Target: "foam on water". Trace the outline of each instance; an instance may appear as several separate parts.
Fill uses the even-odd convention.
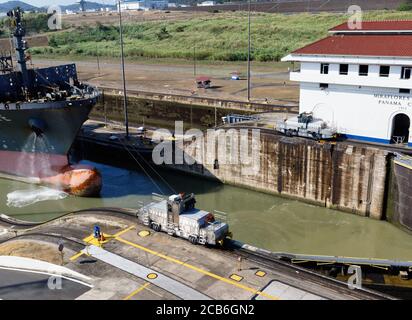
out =
[[[44,174],[51,174],[50,150],[52,152],[52,148],[46,135],[37,136],[33,131],[27,138],[17,162],[17,172],[24,173],[25,176],[32,177],[38,177],[40,172]]]
[[[7,206],[10,207],[22,208],[42,201],[59,200],[66,198],[68,194],[62,191],[49,188],[45,187],[37,187],[30,189],[22,190],[18,190],[11,192],[7,194]]]

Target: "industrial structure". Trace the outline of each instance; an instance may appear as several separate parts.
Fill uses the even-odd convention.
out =
[[[154,10],[164,10],[168,8],[168,1],[166,0],[127,0],[119,3],[121,4],[119,4],[121,10],[139,10],[143,11]]]
[[[80,10],[81,12],[85,12],[86,10],[86,2],[85,0],[81,0],[77,2],[80,6]]]
[[[197,4],[197,6],[215,6],[216,4],[216,2],[214,1],[204,1],[202,2]]]
[[[281,60],[300,63],[300,70],[293,70],[290,75],[290,80],[300,82],[300,105],[299,112],[313,113],[314,117],[325,120],[330,126],[336,128],[338,133],[351,139],[388,144],[403,144],[412,147],[412,133],[410,129],[412,114],[412,98],[411,94],[412,84],[412,21],[371,21],[362,23],[360,28],[354,28],[346,23],[340,25],[330,30],[330,36],[295,51]]]

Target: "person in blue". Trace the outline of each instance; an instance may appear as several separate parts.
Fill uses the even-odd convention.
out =
[[[99,239],[101,238],[101,231],[99,226],[97,225],[95,225],[94,228],[94,238]]]

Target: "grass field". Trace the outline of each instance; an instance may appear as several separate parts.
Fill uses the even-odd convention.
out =
[[[232,13],[219,13],[205,16],[199,15],[185,20],[132,22],[126,23],[124,27],[125,39],[125,54],[130,59],[141,57],[150,58],[162,58],[193,59],[194,51],[198,60],[232,61],[243,61],[247,59],[247,14],[242,11]],[[256,61],[277,61],[283,56],[292,51],[327,35],[327,29],[345,21],[348,17],[342,14],[325,13],[321,14],[296,14],[290,15],[259,13],[254,13],[252,17],[252,58]],[[49,46],[32,48],[31,52],[35,55],[54,56],[91,56],[118,57],[120,53],[119,46],[119,35],[117,25],[98,24],[78,26],[69,30],[51,34],[49,38]],[[386,11],[367,12],[364,16],[364,20],[412,19],[412,12]]]

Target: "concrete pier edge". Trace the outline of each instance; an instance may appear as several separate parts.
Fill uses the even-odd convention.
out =
[[[74,281],[79,282],[87,286],[92,287],[91,283],[92,279],[89,277],[67,268],[43,261],[23,257],[13,256],[0,256],[0,268],[5,269],[27,272],[31,272],[38,273],[48,274],[52,276],[58,276],[67,278]]]

